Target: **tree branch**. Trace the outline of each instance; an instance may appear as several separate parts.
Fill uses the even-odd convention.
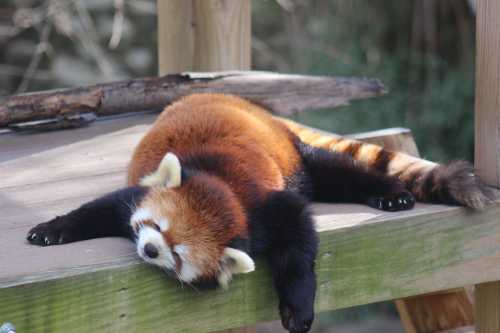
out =
[[[194,93],[222,93],[239,95],[265,107],[280,115],[289,115],[310,109],[331,108],[348,104],[350,100],[379,96],[385,93],[384,87],[378,80],[327,76],[314,76],[279,74],[268,72],[216,72],[214,73],[186,73],[113,82],[77,88],[47,91],[0,98],[0,127],[20,122],[73,115],[82,112],[92,112],[98,115],[104,115],[147,110],[161,110],[168,104],[183,96]]]

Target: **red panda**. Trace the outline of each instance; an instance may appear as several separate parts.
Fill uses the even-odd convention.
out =
[[[318,240],[307,204],[309,200],[355,202],[390,211],[413,208],[415,198],[479,208],[488,202],[487,194],[467,163],[459,162],[444,166],[394,153],[375,146],[342,139],[317,140],[306,130],[286,121],[275,118],[262,108],[238,97],[218,94],[196,94],[185,97],[166,108],[136,148],[128,168],[128,186],[84,205],[69,213],[37,226],[29,231],[27,238],[30,243],[44,246],[106,236],[124,236],[136,241],[139,256],[147,262],[159,266],[182,281],[203,286],[226,285],[234,274],[254,271],[254,256],[264,256],[269,263],[279,301],[279,308],[283,326],[291,332],[308,332],[313,321],[316,284],[314,269]]]

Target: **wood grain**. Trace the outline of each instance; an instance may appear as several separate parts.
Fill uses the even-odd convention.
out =
[[[33,184],[16,184],[0,190],[0,210],[8,213],[0,215],[0,241],[3,245],[0,257],[0,318],[13,322],[21,332],[67,332],[68,326],[75,332],[102,330],[109,332],[129,331],[154,332],[161,330],[167,332],[196,332],[244,326],[277,318],[276,301],[269,276],[264,265],[259,261],[257,272],[236,278],[228,292],[195,292],[170,280],[158,270],[140,263],[132,243],[122,239],[106,238],[53,247],[41,248],[25,244],[24,235],[31,226],[56,214],[64,213],[96,195],[124,184],[124,171],[116,171],[113,176],[95,174],[91,169],[98,167],[87,164],[89,176],[68,177],[65,168],[40,168],[58,154],[47,156],[53,150],[62,149],[73,157],[66,145],[79,144],[78,150],[93,152],[102,150],[96,143],[106,138],[112,146],[126,140],[127,133],[134,137],[147,129],[143,120],[137,120],[138,127],[128,117],[127,128],[117,127],[110,131],[110,122],[99,122],[86,129],[91,130],[88,137],[83,136],[86,130],[78,130],[78,143],[70,142],[75,131],[38,134],[34,144],[41,154],[29,150],[29,140],[19,141],[20,154],[11,151],[0,166],[5,179],[22,169],[41,181],[50,174],[53,179]],[[313,210],[321,240],[317,271],[319,284],[317,310],[323,311],[413,295],[496,279],[500,279],[500,220],[500,204],[489,208],[483,213],[472,213],[460,208],[435,205],[417,205],[416,209],[397,214],[382,212],[358,205],[314,204]],[[0,147],[12,147],[21,136],[11,134],[1,136]],[[124,149],[114,162],[124,169],[131,152]],[[71,165],[85,173],[79,164],[88,162],[84,155],[72,160]],[[4,164],[19,160],[26,161],[15,168],[4,168]]]
[[[487,183],[494,186],[500,186],[500,138],[499,134],[500,114],[500,37],[500,22],[497,17],[500,12],[500,2],[493,0],[478,1],[477,25],[476,86],[475,123],[475,161],[478,172]]]
[[[393,151],[398,151],[403,152],[412,156],[419,157],[418,149],[410,129],[404,128],[389,128],[387,129],[379,130],[361,133],[357,133],[352,135],[346,135],[348,137],[364,142],[381,146]]]
[[[190,71],[210,71],[250,69],[251,59],[250,45],[251,41],[251,0],[167,0],[158,2],[159,54],[159,71],[160,75]]]
[[[193,0],[196,31],[194,61],[194,70],[203,71],[230,70],[247,70],[251,68],[251,0]]]
[[[194,70],[195,34],[195,29],[196,25],[193,15],[193,0],[157,0],[158,20],[158,54],[159,74],[162,75]]]
[[[476,93],[475,116],[475,165],[479,174],[488,184],[496,187],[500,187],[500,138],[499,133],[500,121],[500,22],[497,17],[500,12],[500,2],[496,0],[483,0],[477,2],[476,36],[477,40],[476,55]],[[500,281],[475,286],[476,288],[476,333],[500,333]]]
[[[403,314],[401,318],[407,333],[431,333],[447,331],[458,329],[465,326],[470,326],[474,324],[474,308],[463,289],[457,291],[443,292],[426,295],[421,295],[403,299],[396,302],[398,311]]]
[[[495,281],[493,282],[485,283],[476,285],[475,292],[476,300],[475,304],[476,308],[476,333],[485,333],[500,332],[500,282]]]
[[[123,265],[116,262],[114,267],[105,269],[106,265],[73,266],[78,259],[74,254],[90,246],[90,241],[64,246],[44,249],[33,248],[34,260],[47,262],[61,257],[61,250],[76,258],[73,263],[65,262],[71,271],[63,275],[60,268],[50,270],[52,276],[38,277],[42,282],[21,281],[17,287],[0,289],[0,316],[14,322],[20,330],[32,332],[63,332],[70,326],[74,332],[85,332],[104,329],[108,332],[130,331],[153,332],[160,330],[167,332],[191,331],[197,332],[235,327],[277,318],[276,300],[265,265],[258,261],[256,273],[236,278],[228,292],[195,292],[186,287],[182,288],[156,269],[137,263],[132,253],[128,259],[133,261]],[[413,216],[402,217],[397,214],[390,220],[376,218],[376,212],[364,211],[365,217],[359,220],[363,208],[358,206],[326,205],[317,214],[318,226],[321,231],[321,246],[317,270],[319,287],[317,305],[317,310],[322,311],[407,296],[500,277],[498,241],[500,229],[496,218],[500,212],[499,205],[480,215],[468,213],[461,209],[442,209],[434,214],[427,214],[425,209]],[[91,241],[94,248],[110,243],[109,239]],[[336,220],[350,220],[352,225],[337,225]],[[25,257],[16,252],[16,261],[24,261]],[[15,249],[10,245],[8,254],[12,256]],[[375,217],[367,219],[371,212]],[[11,239],[10,244],[18,243]]]

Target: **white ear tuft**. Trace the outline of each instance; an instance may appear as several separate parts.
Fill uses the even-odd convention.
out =
[[[144,186],[166,186],[170,188],[177,187],[181,185],[181,166],[180,162],[178,158],[175,154],[171,153],[167,153],[163,158],[158,167],[156,171],[145,177],[139,183]]]
[[[254,262],[250,256],[246,253],[242,251],[233,248],[227,247],[224,251],[222,259],[222,262],[229,268],[231,272],[236,274],[243,273],[247,273],[251,272],[255,270],[255,266]]]
[[[251,257],[243,251],[228,247],[224,251],[221,260],[221,269],[218,277],[218,281],[221,286],[225,289],[227,288],[228,284],[231,279],[233,274],[249,273],[255,270],[255,264]]]

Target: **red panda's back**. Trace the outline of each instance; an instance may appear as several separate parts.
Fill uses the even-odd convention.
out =
[[[230,155],[239,161],[231,172],[237,173],[245,170],[245,174],[254,173],[268,188],[279,189],[283,188],[283,177],[292,175],[299,167],[300,159],[293,142],[293,134],[283,125],[277,121],[263,109],[247,101],[235,96],[216,94],[195,94],[184,98],[166,108],[156,121],[137,147],[130,163],[128,173],[128,185],[136,185],[143,176],[155,170],[165,153],[172,152],[176,154],[181,158],[195,152],[213,151]]]

